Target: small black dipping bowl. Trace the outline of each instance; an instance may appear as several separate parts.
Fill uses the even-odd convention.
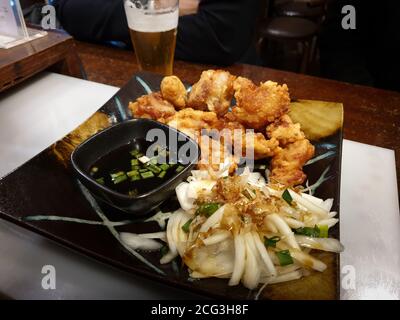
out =
[[[155,121],[147,119],[134,119],[117,124],[102,131],[92,136],[77,147],[73,152],[71,156],[72,166],[76,175],[83,185],[98,199],[107,203],[116,208],[128,213],[139,215],[143,215],[154,209],[174,193],[176,186],[187,178],[195,166],[200,156],[200,149],[197,143],[191,138],[179,131],[173,128]],[[158,187],[150,191],[133,197],[122,193],[117,192],[99,183],[90,175],[90,168],[96,161],[112,151],[129,143],[134,139],[146,139],[147,132],[152,129],[160,129],[166,134],[166,146],[163,142],[157,141],[160,145],[167,148],[171,151],[168,140],[171,135],[177,141],[178,149],[188,142],[190,150],[197,150],[197,152],[191,152],[188,163],[183,170],[167,180],[162,182]]]

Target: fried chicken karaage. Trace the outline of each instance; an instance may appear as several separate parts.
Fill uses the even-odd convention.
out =
[[[201,157],[197,167],[201,170],[208,170],[210,167],[213,171],[217,171],[221,170],[221,165],[226,167],[230,173],[235,171],[240,160],[232,154],[225,144],[221,143],[221,141],[212,138],[206,135],[202,135],[198,141],[201,151]]]
[[[199,81],[194,85],[189,95],[180,79],[174,76],[165,77],[161,83],[161,93],[154,93],[138,98],[136,102],[130,103],[129,107],[135,117],[150,118],[166,124],[183,132],[197,141],[201,149],[201,158],[198,164],[199,169],[221,170],[221,166],[228,166],[230,174],[236,169],[241,157],[251,157],[256,159],[272,158],[269,178],[274,182],[289,186],[293,186],[303,183],[306,177],[302,169],[303,165],[314,156],[314,146],[307,140],[298,123],[294,123],[287,113],[290,102],[288,89],[285,84],[281,85],[271,81],[264,82],[257,86],[251,80],[241,77],[237,78],[226,71],[220,70],[209,70],[203,72]],[[228,112],[234,95],[236,100],[236,105]]]
[[[178,77],[174,76],[167,76],[163,78],[160,86],[161,94],[163,98],[173,104],[177,109],[181,109],[185,108],[187,99],[187,94],[186,89],[182,82]]]
[[[244,126],[237,122],[227,121],[221,120],[217,129],[220,133],[220,138],[223,143],[231,147],[234,151],[234,155],[240,155],[247,158],[251,157],[257,160],[273,156],[275,149],[279,146],[279,142],[275,138],[267,140],[263,134],[254,132],[252,129],[245,129]]]
[[[314,148],[301,130],[300,124],[294,124],[290,117],[285,114],[267,127],[266,130],[267,136],[272,139],[279,141],[279,147],[276,151],[271,162],[271,179],[280,183],[287,185],[295,185],[303,183],[306,177],[302,170],[303,165],[314,156]]]
[[[233,83],[236,77],[230,74],[229,72],[221,70],[207,70],[202,73],[199,81],[193,85],[187,103],[188,107],[200,110],[208,110],[214,112],[219,116],[221,116],[228,112],[233,96]]]
[[[140,118],[147,118],[157,120],[163,123],[163,119],[170,117],[176,113],[174,106],[169,102],[163,99],[160,93],[150,93],[152,94],[142,96],[135,101],[137,102],[132,102],[129,104],[129,108],[134,116]]]
[[[247,132],[243,138],[242,137],[243,148],[248,148],[253,154],[255,160],[263,159],[274,155],[276,149],[279,145],[278,141],[275,138],[268,140],[261,133]]]
[[[288,115],[284,115],[278,119],[273,123],[268,126],[266,130],[267,135],[270,139],[274,138],[279,141],[280,146],[285,146],[291,143],[295,142],[299,140],[305,139],[305,135],[301,130],[299,123],[295,124]]]
[[[257,86],[250,80],[239,76],[234,82],[235,97],[237,104],[232,110],[232,112],[236,119],[238,121],[249,128],[253,128],[257,130],[262,130],[270,123],[284,114],[287,113],[290,102],[289,92],[286,84],[280,85],[271,81],[264,82]]]
[[[209,112],[191,109],[192,108],[186,108],[177,112],[172,116],[166,119],[165,119],[164,123],[181,131],[193,138],[193,139],[198,140],[198,138],[201,134],[201,129],[209,130],[214,128],[218,126],[219,120],[217,116],[214,112]]]
[[[288,145],[284,148],[279,148],[276,153],[271,162],[271,171],[270,180],[288,186],[298,185],[304,182],[306,178],[306,176],[302,170],[304,164],[313,157],[315,149],[313,145],[306,139],[302,139]]]

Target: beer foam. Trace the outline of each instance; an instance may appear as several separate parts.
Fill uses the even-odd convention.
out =
[[[163,32],[171,30],[177,27],[178,23],[179,15],[179,11],[178,7],[173,8],[169,11],[163,11],[145,10],[137,8],[129,1],[125,1],[125,10],[128,22],[129,28],[135,31],[144,32]]]

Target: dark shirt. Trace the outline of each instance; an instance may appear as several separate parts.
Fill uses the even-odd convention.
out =
[[[254,35],[258,16],[260,12],[261,0],[201,0],[197,14],[183,16],[179,18],[176,52],[176,58],[191,61],[223,65],[228,65],[240,60],[244,55],[249,56],[248,52],[253,51]],[[58,17],[64,29],[79,40],[100,42],[111,41],[121,41],[130,45],[130,38],[122,0],[57,0],[55,4]]]

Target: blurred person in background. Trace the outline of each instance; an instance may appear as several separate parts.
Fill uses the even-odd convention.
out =
[[[258,64],[258,59],[254,43],[254,37],[257,21],[262,3],[260,0],[180,0],[180,14],[175,55],[177,59],[185,60],[194,62],[227,65],[232,64],[238,61],[246,63]],[[120,41],[131,47],[131,42],[123,4],[123,0],[56,0],[52,3],[56,6],[57,15],[63,28],[78,40],[103,43],[113,41]]]

